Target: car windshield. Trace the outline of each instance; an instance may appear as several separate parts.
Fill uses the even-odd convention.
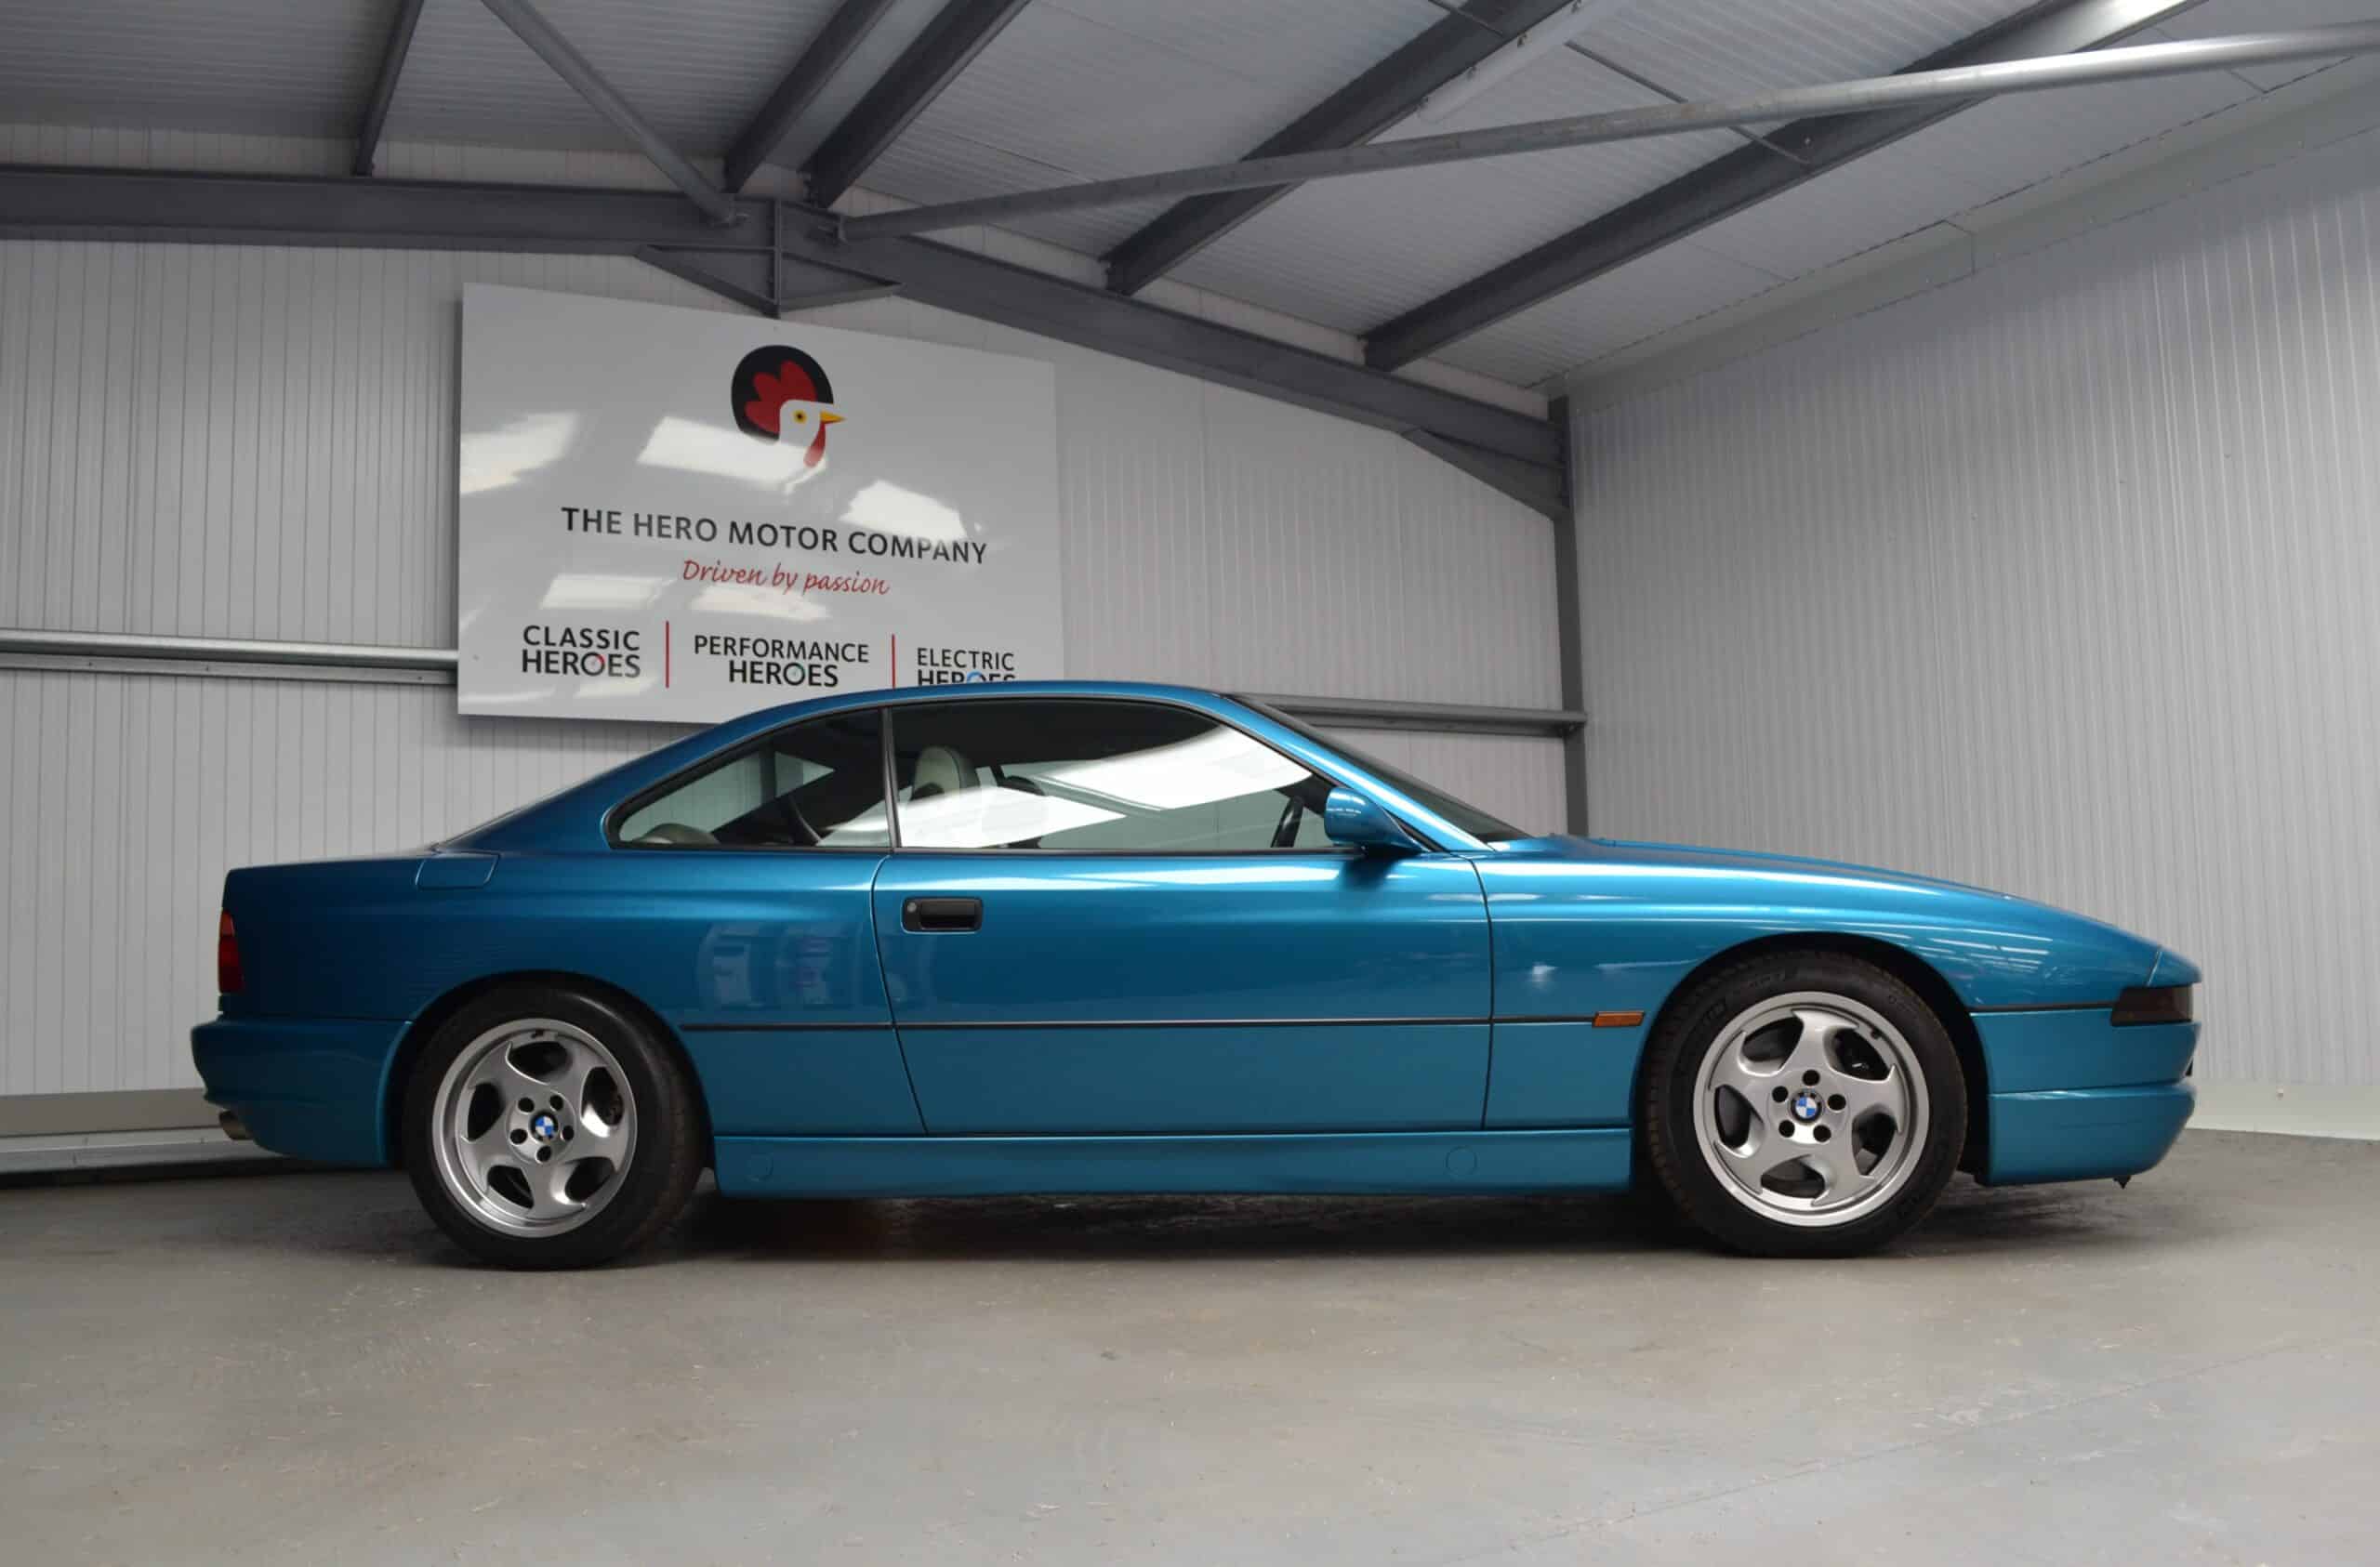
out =
[[[1480,841],[1489,843],[1507,842],[1534,836],[1357,749],[1338,737],[1325,733],[1263,702],[1242,694],[1233,699],[1270,719],[1359,766]]]

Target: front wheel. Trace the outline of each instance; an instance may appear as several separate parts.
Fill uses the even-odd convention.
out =
[[[1681,1212],[1706,1234],[1737,1250],[1769,1256],[1842,1256],[1881,1246],[1924,1218],[1946,1186],[1963,1152],[1966,1120],[1965,1083],[1956,1052],[1938,1017],[1907,984],[1875,965],[1837,953],[1767,954],[1717,971],[1677,999],[1649,1044],[1641,1074],[1640,1124],[1652,1170]]]
[[[412,1073],[403,1122],[405,1164],[418,1197],[449,1237],[483,1260],[526,1270],[598,1264],[646,1243],[683,1208],[702,1168],[701,1135],[692,1090],[670,1050],[643,1023],[603,1000],[559,987],[527,986],[494,993],[462,1008],[430,1037]]]

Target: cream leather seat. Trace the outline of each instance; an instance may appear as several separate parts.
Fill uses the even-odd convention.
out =
[[[949,746],[936,744],[925,747],[919,753],[911,783],[909,797],[913,799],[962,792],[979,787],[974,768],[964,756]]]

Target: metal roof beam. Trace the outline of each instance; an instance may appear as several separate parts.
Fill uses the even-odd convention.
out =
[[[359,125],[352,171],[357,177],[368,178],[374,173],[377,148],[425,0],[396,0],[390,25],[373,89]]]
[[[644,245],[634,253],[639,260],[758,314],[776,316],[775,281],[766,252],[682,252],[657,245]]]
[[[636,256],[649,246],[683,256],[768,257],[774,204],[751,198],[731,199],[746,221],[723,231],[668,191],[68,168],[0,167],[0,236],[45,238],[112,238],[208,244],[356,245]],[[833,216],[780,203],[786,217],[778,251],[786,259],[895,284],[908,298],[1318,410],[1396,433],[1421,429],[1550,470],[1561,462],[1560,434],[1550,422],[1309,350],[934,243],[910,239],[846,245],[832,239]]]
[[[788,223],[786,254],[820,264],[843,266],[900,283],[907,297],[1088,348],[1251,391],[1395,432],[1425,430],[1549,469],[1560,461],[1559,435],[1549,422],[1278,341],[929,241],[903,240],[859,244],[838,244],[826,232],[802,233]]]
[[[1250,159],[944,203],[849,218],[844,227],[852,239],[919,234],[1037,215],[1446,165],[1774,122],[1927,111],[1927,122],[1954,107],[1992,97],[2380,52],[2380,22],[2368,22],[2139,46],[2083,54],[2007,59],[1912,71],[1891,76],[1778,89],[1725,101],[1646,106],[1323,151]],[[2145,0],[2076,0],[2080,4],[2138,11]]]
[[[1403,438],[1559,525],[1567,522],[1570,514],[1561,469],[1511,458],[1425,429],[1403,430]]]
[[[826,208],[846,192],[906,129],[1023,8],[1027,0],[949,0],[927,28],[817,149],[805,165],[808,201]]]
[[[1450,83],[1574,0],[1470,0],[1469,4],[1435,23],[1257,147],[1249,156],[1259,158],[1360,145],[1407,117],[1434,91]],[[1132,295],[1289,192],[1293,186],[1280,186],[1195,196],[1178,204],[1114,247],[1105,257],[1110,289]]]
[[[844,0],[791,67],[751,122],[736,138],[726,154],[724,187],[730,192],[741,191],[754,173],[775,151],[800,117],[897,0]]]
[[[726,224],[735,219],[735,202],[709,181],[693,164],[672,147],[642,116],[528,0],[483,0],[483,4],[589,104],[629,140],[697,205],[714,223]]]
[[[824,283],[813,288],[788,292],[777,300],[777,310],[780,315],[800,311],[870,301],[902,295],[903,289],[898,283],[852,277],[848,281]]]
[[[1800,160],[1791,163],[1749,147],[1714,160],[1382,323],[1367,335],[1367,361],[1381,369],[1400,366],[1650,253],[1956,113],[1977,99],[1964,98],[1858,113],[1800,119],[1771,133],[1765,140]],[[2105,47],[2193,7],[2200,0],[2049,0],[1912,63],[1910,72],[1958,70],[2038,57],[2069,56]]]

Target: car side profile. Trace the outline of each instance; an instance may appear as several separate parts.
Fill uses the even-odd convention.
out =
[[[193,1030],[194,1060],[227,1125],[275,1151],[330,1163],[403,1166],[435,1221],[469,1253],[513,1267],[592,1265],[648,1241],[679,1211],[707,1166],[726,1196],[906,1196],[1033,1192],[1539,1192],[1652,1188],[1720,1244],[1760,1255],[1838,1255],[1879,1246],[1921,1219],[1958,1168],[1990,1185],[2134,1175],[2162,1159],[2192,1110],[2194,966],[2154,943],[2083,917],[1965,886],[1809,860],[1527,834],[1250,698],[1137,683],[1045,682],[844,693],[732,719],[426,850],[234,871],[226,878],[218,955],[221,1015]]]

